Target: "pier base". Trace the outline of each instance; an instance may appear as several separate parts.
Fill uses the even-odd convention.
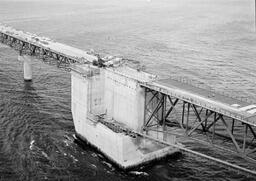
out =
[[[23,62],[24,79],[26,81],[32,81],[32,64],[31,57],[26,55],[19,55],[18,58],[18,60]]]
[[[173,147],[156,142],[140,136],[132,137],[123,133],[119,133],[114,131],[110,129],[106,126],[100,123],[95,124],[95,122],[87,120],[87,123],[78,126],[82,127],[76,131],[76,136],[83,141],[94,147],[118,167],[124,170],[130,170],[134,168],[138,168],[139,166],[147,164],[153,161],[160,160],[179,151],[178,149]]]

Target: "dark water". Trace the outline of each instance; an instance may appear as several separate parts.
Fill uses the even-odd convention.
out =
[[[181,76],[201,82],[206,87],[242,97],[246,97],[255,102],[256,92],[255,86],[256,74],[256,36],[253,23],[253,1],[237,0],[193,0],[176,0],[172,1],[162,0],[149,1],[143,0],[75,1],[47,0],[43,1],[35,0],[0,0],[0,21],[17,28],[43,35],[68,44],[87,50],[93,48],[98,52],[122,55],[128,58],[138,60],[147,65],[148,69],[163,76]],[[70,75],[66,73],[35,60],[33,68],[33,82],[27,83],[23,81],[22,63],[17,61],[17,53],[4,46],[0,45],[0,171],[0,180],[34,180],[38,179],[61,180],[253,180],[253,177],[200,158],[190,155],[184,155],[159,162],[143,170],[144,174],[138,175],[123,172],[117,169],[91,148],[86,146],[82,147],[73,142],[74,129],[70,107]],[[199,151],[201,145],[194,145]]]

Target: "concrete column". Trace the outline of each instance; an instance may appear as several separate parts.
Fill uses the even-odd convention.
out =
[[[19,55],[18,58],[19,61],[23,61],[24,78],[25,81],[32,81],[32,64],[31,57],[26,55]]]

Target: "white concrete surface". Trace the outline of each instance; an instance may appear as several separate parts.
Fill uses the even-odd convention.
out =
[[[158,159],[178,151],[170,146],[165,146],[161,144],[141,137],[133,138],[122,133],[116,133],[111,130],[104,125],[100,123],[96,123],[96,124],[92,121],[88,120],[85,124],[84,122],[80,125],[83,130],[77,134],[94,146],[111,160],[116,163],[120,167],[125,169],[137,166],[144,163],[154,160]]]
[[[128,127],[137,131],[141,131],[140,130],[143,124],[144,118],[144,109],[145,93],[145,89],[141,88],[139,84],[136,80],[129,78],[123,76],[112,71],[106,70],[105,73],[105,105],[107,112],[107,116],[112,118],[117,121],[123,123],[128,126]]]
[[[71,72],[71,94],[72,102],[71,107],[74,123],[76,132],[81,132],[83,131],[83,127],[82,125],[87,121],[88,103],[87,105],[88,99],[88,95],[87,97],[88,91],[88,82],[79,75],[76,73]]]
[[[18,60],[23,62],[24,79],[26,81],[31,81],[32,79],[32,58],[31,56],[23,55],[18,55]]]
[[[96,115],[103,114],[106,112],[106,109],[104,101],[104,94],[105,80],[105,76],[104,72],[106,72],[102,69],[103,70],[98,69],[100,70],[100,74],[95,75],[90,78],[89,81],[90,82],[89,87],[89,103],[89,109],[88,111]]]
[[[256,105],[250,105],[240,108],[239,109],[239,110],[244,111],[246,111],[253,108],[256,108]]]
[[[255,114],[256,112],[256,108],[253,109],[249,111],[246,111],[251,114]]]
[[[110,159],[121,167],[126,169],[153,160],[157,159],[177,151],[178,150],[141,137],[133,138],[122,133],[117,133],[112,130],[101,123],[97,121],[95,114],[99,114],[106,113],[106,117],[112,118],[116,121],[127,127],[140,131],[144,119],[144,89],[141,88],[136,80],[105,69],[99,69],[95,67],[86,65],[80,65],[71,72],[72,78],[72,113],[76,132],[80,137],[96,147]]]

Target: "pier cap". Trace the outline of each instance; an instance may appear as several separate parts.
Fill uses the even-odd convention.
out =
[[[79,74],[84,77],[91,77],[95,75],[99,75],[100,73],[100,69],[99,67],[87,64],[73,64],[69,67],[71,68],[71,72],[74,72]]]
[[[125,77],[136,80],[136,81],[144,83],[147,82],[151,82],[157,80],[158,77],[156,75],[148,73],[143,71],[139,71],[135,69],[125,65],[117,67],[111,67],[105,69],[109,71],[110,71]]]

